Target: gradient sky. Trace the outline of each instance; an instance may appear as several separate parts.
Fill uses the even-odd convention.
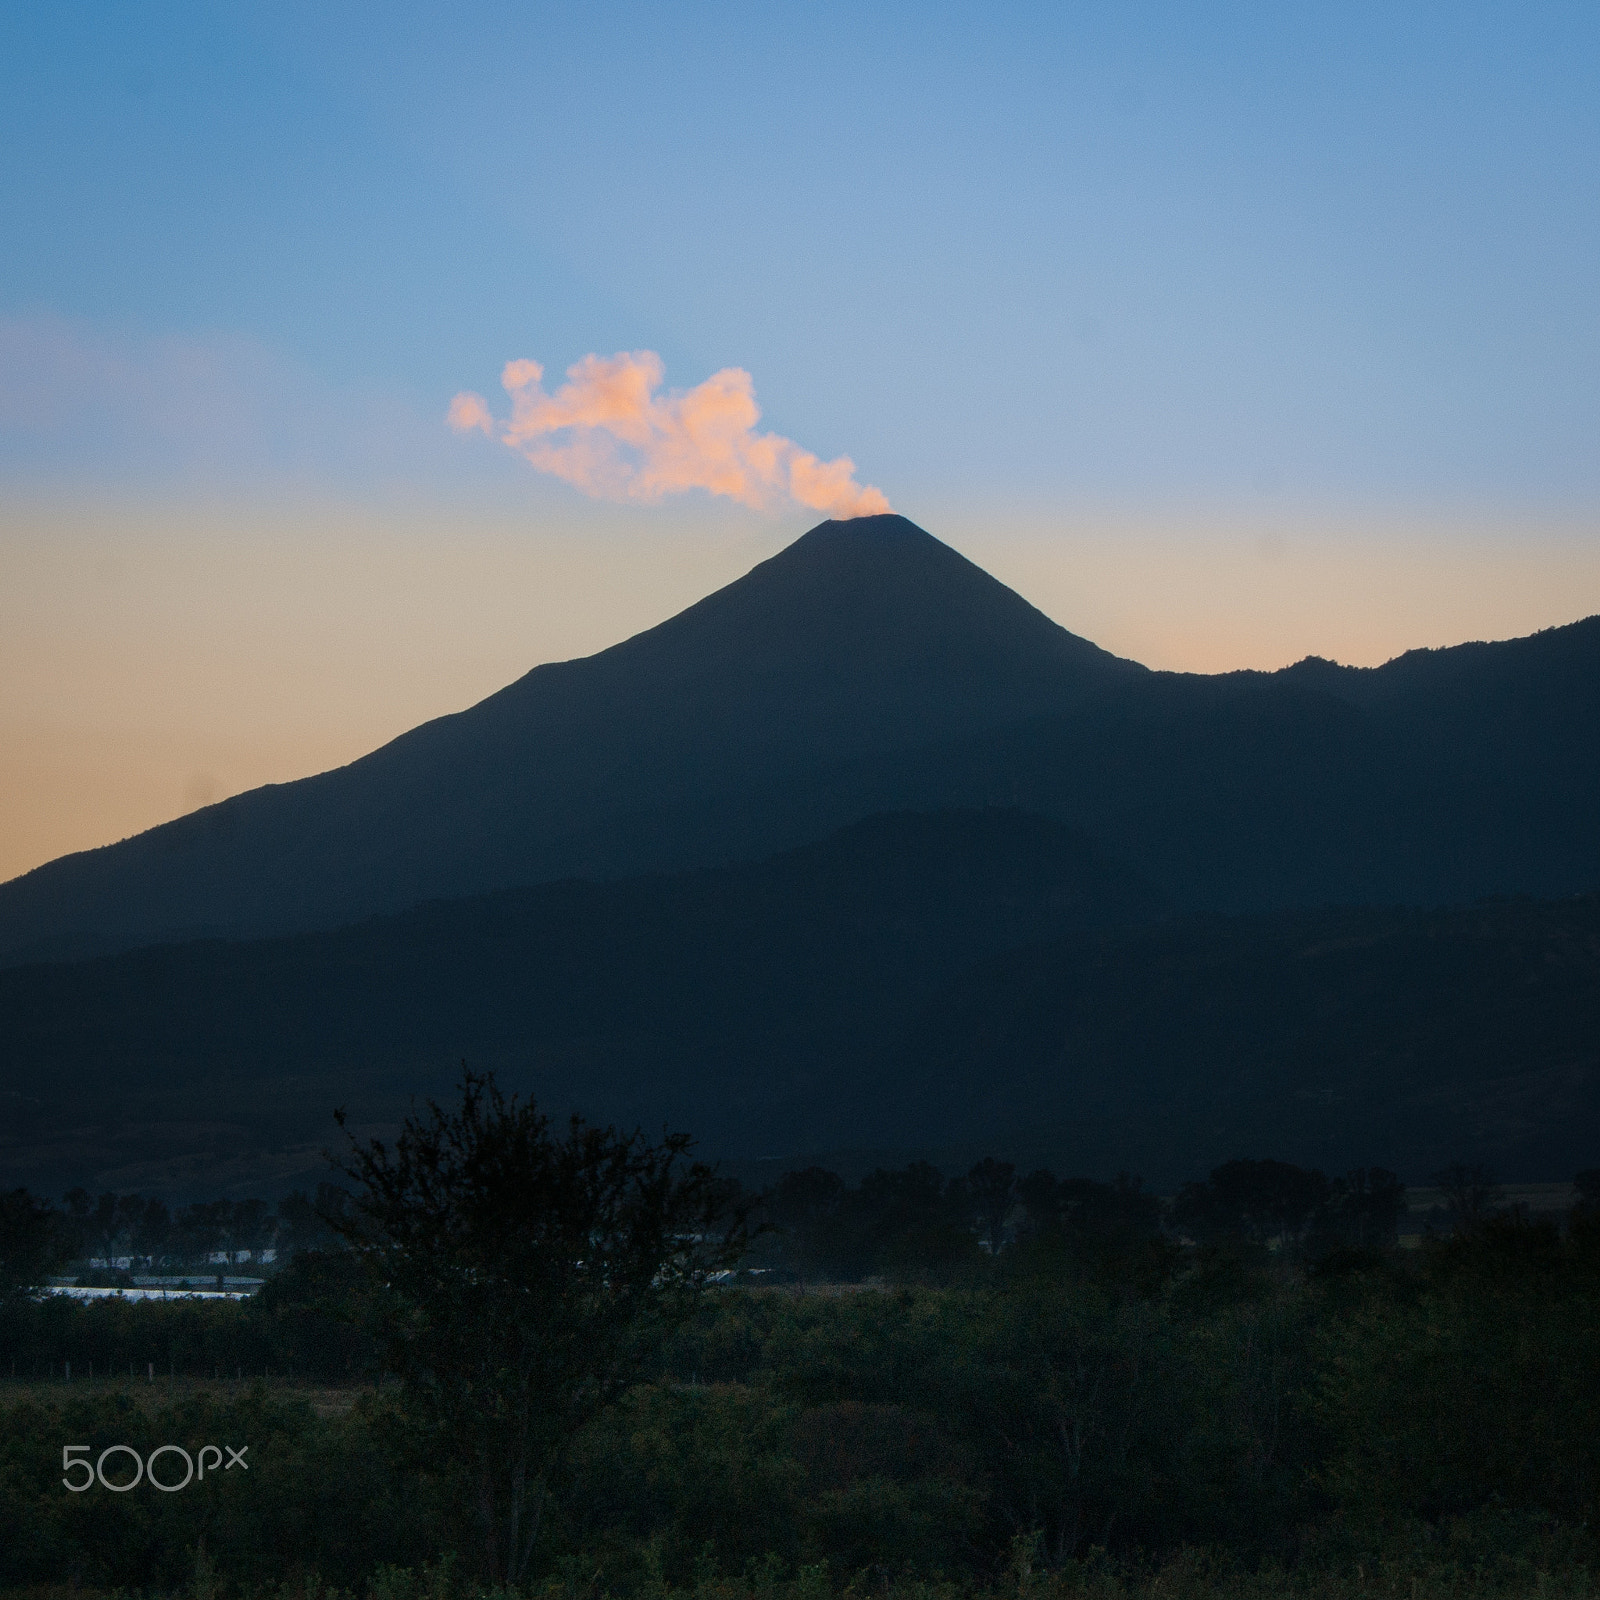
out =
[[[427,716],[464,706],[541,660],[591,651],[661,618],[770,553],[817,518],[799,507],[758,510],[692,492],[651,507],[596,501],[443,417],[461,389],[498,401],[504,363],[530,357],[554,380],[587,353],[659,351],[670,388],[744,368],[769,427],[826,460],[849,454],[861,479],[1077,631],[1158,667],[1278,666],[1311,652],[1371,664],[1410,646],[1517,634],[1600,611],[1600,15],[1593,5],[584,6],[10,5],[0,23],[0,878],[250,786],[343,762]]]

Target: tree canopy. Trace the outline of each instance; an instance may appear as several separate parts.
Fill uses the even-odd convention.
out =
[[[711,1168],[688,1160],[689,1136],[669,1133],[656,1143],[573,1117],[563,1133],[532,1102],[504,1096],[492,1078],[463,1071],[459,1106],[448,1110],[433,1102],[407,1119],[393,1144],[351,1138],[343,1170],[357,1185],[350,1210],[328,1220],[355,1246],[368,1270],[372,1308],[408,1421],[437,1459],[453,1460],[469,1479],[482,1526],[484,1565],[491,1580],[516,1583],[525,1572],[537,1537],[550,1474],[575,1432],[634,1382],[656,1334],[686,1314],[699,1290],[743,1251],[743,1225]]]

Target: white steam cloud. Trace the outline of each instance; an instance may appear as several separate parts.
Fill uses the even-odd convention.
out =
[[[543,368],[532,360],[513,360],[503,369],[502,384],[513,402],[510,419],[497,422],[482,395],[458,393],[449,407],[448,422],[458,432],[478,430],[516,450],[534,466],[596,497],[645,502],[697,488],[755,507],[771,507],[786,500],[842,518],[889,512],[890,506],[880,489],[856,483],[854,463],[844,455],[826,463],[779,434],[756,432],[760,416],[749,372],[726,368],[692,389],[659,394],[665,367],[655,352],[639,351],[606,357],[590,354],[567,369],[566,382],[552,395],[542,389]]]

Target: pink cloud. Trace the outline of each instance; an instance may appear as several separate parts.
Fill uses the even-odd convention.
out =
[[[755,507],[769,507],[787,500],[843,518],[885,512],[891,508],[881,490],[856,483],[854,463],[847,456],[826,462],[780,435],[755,431],[761,415],[748,371],[724,368],[693,389],[658,394],[664,378],[664,364],[655,352],[641,351],[605,357],[589,354],[568,369],[565,383],[551,395],[542,388],[543,368],[531,360],[510,361],[501,381],[513,404],[509,420],[496,424],[483,397],[464,391],[452,400],[447,421],[457,432],[480,430],[522,454],[532,465],[596,497],[647,502],[697,488]]]
[[[478,429],[491,436],[493,432],[493,420],[486,404],[480,396],[463,392],[454,398],[448,412],[448,424],[457,431],[463,432]]]

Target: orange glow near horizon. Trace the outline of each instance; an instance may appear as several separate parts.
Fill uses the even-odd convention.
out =
[[[467,706],[544,661],[587,655],[656,623],[738,576],[804,531],[805,519],[770,520],[702,502],[647,512],[595,505],[556,517],[498,508],[410,507],[388,513],[316,503],[259,508],[63,501],[0,510],[0,880],[72,851],[100,846],[260,783],[287,781],[355,759],[420,722]],[[1072,631],[1155,668],[1196,671],[1281,667],[1310,653],[1373,666],[1410,648],[1517,636],[1600,612],[1600,543],[1590,526],[1317,517],[1052,516],[948,507],[922,510],[916,519]]]

